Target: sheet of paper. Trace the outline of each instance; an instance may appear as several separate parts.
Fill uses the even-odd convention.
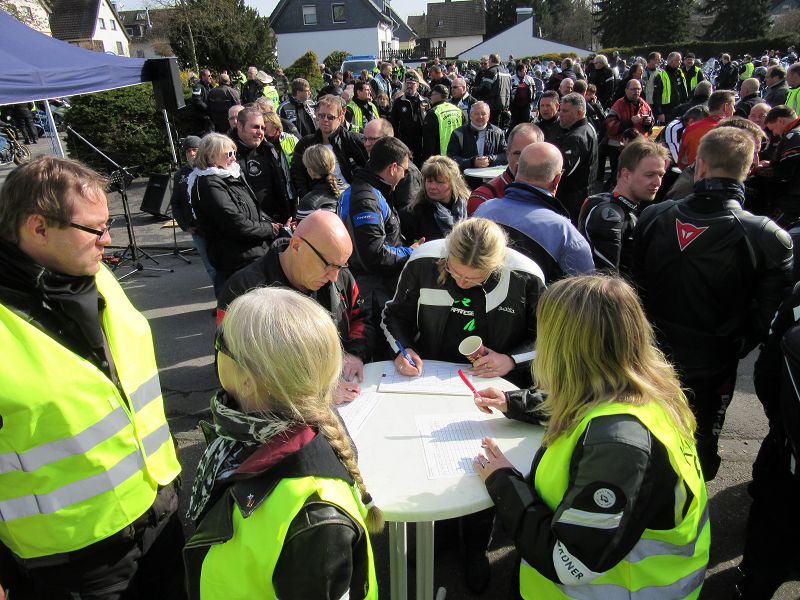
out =
[[[364,424],[377,406],[378,396],[377,392],[361,392],[358,398],[347,404],[338,405],[337,409],[351,436],[356,436]]]
[[[472,376],[467,370],[469,365],[459,365],[433,361],[424,363],[422,375],[415,377],[401,376],[392,366],[382,374],[377,390],[382,393],[438,394],[451,395],[461,395],[472,396],[472,393],[460,378],[457,372],[461,368],[469,380],[473,382]]]
[[[465,413],[461,414],[416,415],[416,424],[423,446],[428,479],[449,478],[476,475],[472,466],[473,460],[481,451],[481,440],[490,434],[485,421],[476,417],[474,413]]]

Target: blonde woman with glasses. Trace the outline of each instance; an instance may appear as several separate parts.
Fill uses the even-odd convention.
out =
[[[272,222],[259,207],[254,193],[242,175],[236,154],[236,145],[233,140],[222,134],[208,134],[201,140],[194,163],[195,167],[188,177],[188,191],[192,210],[200,228],[206,236],[209,261],[216,271],[214,283],[215,296],[219,296],[226,282],[233,273],[265,254],[268,246],[281,232],[280,224]]]
[[[473,363],[471,372],[479,377],[504,377],[522,386],[530,385],[530,366],[536,334],[536,306],[544,287],[544,275],[531,259],[507,247],[506,237],[499,225],[486,219],[472,218],[457,224],[447,238],[425,243],[414,252],[402,271],[395,295],[383,311],[382,328],[390,348],[396,353],[395,368],[403,375],[412,376],[421,375],[425,359],[463,363],[467,361],[459,351],[459,344],[468,337],[479,336],[488,352]],[[461,519],[464,555],[463,569],[467,585],[474,594],[486,589],[490,573],[486,552],[493,520],[493,510],[487,510]],[[413,365],[398,350],[398,342],[405,347]]]
[[[706,492],[694,442],[695,420],[672,365],[656,347],[653,330],[632,287],[622,279],[603,276],[583,276],[564,279],[552,285],[542,296],[537,311],[539,333],[533,371],[538,390],[504,393],[492,388],[482,391],[476,402],[481,409],[496,408],[508,416],[547,420],[542,448],[534,458],[530,477],[524,477],[508,462],[492,438],[484,438],[485,453],[476,458],[474,465],[496,505],[497,515],[514,541],[520,556],[520,594],[524,599],[598,598],[698,598],[709,558],[710,533]]]
[[[190,599],[244,599],[260,598],[289,600],[377,598],[378,591],[369,534],[381,531],[382,518],[365,487],[351,442],[333,409],[333,395],[341,374],[343,358],[338,332],[328,313],[315,301],[289,289],[260,287],[232,301],[215,341],[217,371],[223,389],[211,401],[212,424],[203,423],[209,445],[200,461],[187,515],[198,523],[196,532],[184,550]]]

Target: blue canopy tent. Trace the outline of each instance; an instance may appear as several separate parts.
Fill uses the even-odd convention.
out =
[[[0,105],[40,100],[50,98],[102,91],[134,85],[151,80],[145,67],[146,60],[112,55],[88,50],[48,36],[32,29],[0,9],[0,101]]]
[[[84,49],[41,33],[25,25],[4,11],[0,10],[0,101],[0,105],[44,100],[51,131],[56,130],[49,104],[46,99],[109,90],[139,84],[152,79],[146,66],[146,60],[117,56]],[[52,136],[54,152],[64,157],[58,136]]]

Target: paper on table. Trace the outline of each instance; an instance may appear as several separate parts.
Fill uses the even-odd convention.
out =
[[[416,424],[423,446],[426,464],[427,475],[429,479],[447,478],[476,475],[472,466],[473,460],[481,451],[481,439],[489,435],[489,431],[483,419],[476,417],[475,413],[465,413],[461,414],[416,415]]]
[[[422,375],[415,377],[403,376],[393,370],[382,374],[377,390],[382,393],[442,394],[447,395],[460,395],[473,396],[471,391],[458,376],[458,368],[466,369],[468,366],[447,363],[424,363]],[[472,375],[465,370],[466,377],[472,382]]]
[[[338,405],[337,409],[351,436],[356,436],[362,427],[374,410],[377,404],[378,396],[377,392],[361,392],[359,396],[353,401],[347,404]]]

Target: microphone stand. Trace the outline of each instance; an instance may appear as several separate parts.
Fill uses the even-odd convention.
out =
[[[134,265],[132,270],[118,277],[119,282],[128,277],[143,271],[174,272],[175,269],[145,267],[142,262],[142,257],[149,259],[155,263],[160,264],[153,257],[139,247],[137,243],[131,217],[131,213],[127,193],[127,186],[134,178],[127,168],[121,166],[72,128],[68,125],[67,130],[88,146],[95,152],[116,168],[110,177],[113,187],[121,196],[129,243],[122,253],[120,263],[112,267],[112,271],[116,271],[127,259]],[[126,254],[130,254],[130,259],[126,258]]]

